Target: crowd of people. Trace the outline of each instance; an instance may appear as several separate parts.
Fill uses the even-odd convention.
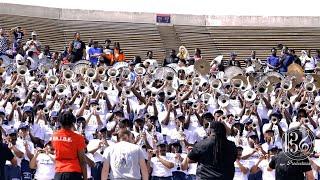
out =
[[[0,29],[0,118],[1,129],[0,168],[0,179],[34,179],[41,180],[64,179],[150,179],[157,180],[222,179],[257,180],[311,178],[317,179],[320,163],[316,146],[308,159],[310,165],[303,168],[293,169],[287,174],[276,173],[276,163],[274,157],[284,151],[283,136],[291,128],[304,127],[314,134],[315,139],[320,138],[319,115],[320,110],[319,81],[317,65],[320,61],[320,51],[304,50],[300,56],[295,55],[294,50],[284,45],[275,45],[266,61],[259,59],[253,50],[243,68],[234,51],[229,58],[219,56],[210,63],[201,57],[201,49],[197,48],[193,55],[189,54],[187,48],[183,46],[179,47],[178,54],[174,49],[163,61],[154,59],[152,51],[146,51],[146,57],[135,56],[132,60],[127,59],[118,42],[112,44],[110,39],[105,40],[103,45],[91,40],[86,44],[81,40],[80,33],[75,33],[73,41],[61,52],[51,52],[49,45],[42,45],[35,30],[31,34],[31,39],[26,39],[26,33],[20,26],[7,31]],[[209,140],[214,137],[224,139],[208,145]]]

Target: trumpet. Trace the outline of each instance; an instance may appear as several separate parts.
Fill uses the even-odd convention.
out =
[[[107,92],[112,85],[110,82],[106,81],[102,81],[100,85],[100,88],[103,90],[101,91]]]
[[[179,105],[179,104],[178,100],[173,100],[171,103],[172,106],[174,107],[178,107]]]
[[[225,76],[222,80],[223,85],[224,84],[226,84],[230,83],[230,79],[226,77]]]
[[[220,97],[219,95],[218,102],[219,106],[223,107],[227,107],[229,104],[229,97],[226,95],[221,95]]]
[[[243,81],[240,79],[233,79],[232,82],[232,84],[234,87],[239,89],[240,88],[243,86]]]
[[[23,65],[21,66],[17,69],[18,74],[22,76],[25,76],[28,70],[27,66]]]
[[[212,96],[211,94],[207,93],[203,93],[201,96],[202,103],[203,101],[205,105],[208,105],[209,103],[209,101]]]
[[[69,81],[73,80],[75,75],[73,71],[71,70],[67,70],[63,72],[63,76],[65,80]]]
[[[311,111],[313,109],[313,105],[309,103],[308,103],[306,108],[307,108],[308,111]]]
[[[101,66],[97,68],[98,74],[99,75],[104,75],[106,70],[103,66]]]
[[[255,100],[256,98],[256,93],[252,90],[248,90],[244,93],[244,97],[245,101],[251,102]]]
[[[196,85],[194,86],[199,86],[201,81],[201,78],[197,77],[196,77],[192,79],[192,84]]]
[[[94,91],[91,89],[88,90],[88,95],[91,96],[94,94]]]
[[[166,76],[166,80],[168,81],[172,81],[174,79],[174,75],[173,72],[168,72]]]
[[[107,73],[109,77],[114,77],[118,76],[119,72],[116,68],[112,68],[108,69]]]
[[[48,81],[49,85],[54,86],[58,84],[59,80],[57,76],[50,76],[48,79]]]
[[[45,107],[43,110],[44,114],[49,114],[50,111],[49,108]]]
[[[122,68],[121,76],[125,79],[129,79],[130,70],[128,68],[124,68],[123,70]]]
[[[303,118],[303,122],[306,124],[309,123],[309,119],[307,118]]]
[[[42,65],[40,68],[40,69],[43,74],[47,74],[48,73],[50,68],[49,67],[48,65]]]
[[[89,85],[84,81],[82,81],[84,80],[80,81],[77,88],[79,92],[83,92],[81,93],[85,92],[85,88]]]
[[[14,88],[13,91],[14,94],[20,94],[20,92],[19,88]]]
[[[220,80],[219,79],[215,79],[213,80],[212,80],[211,84],[212,88],[216,90],[219,89],[220,89],[220,88],[222,84]]]
[[[262,84],[260,84],[257,89],[258,89],[258,93],[263,94],[267,92],[267,88],[266,85]]]
[[[314,84],[315,83],[312,83],[308,82],[310,83],[305,83],[304,85],[304,89],[308,92],[313,93],[311,92],[315,91],[316,87]]]
[[[271,121],[273,124],[277,124],[278,120],[277,118],[273,117],[272,116]]]
[[[130,97],[131,95],[131,91],[130,87],[124,87],[123,91],[124,89],[123,93],[124,91],[124,96],[126,97]]]
[[[134,71],[137,75],[138,76],[143,76],[146,72],[145,68],[141,67],[136,67],[135,66]]]
[[[86,77],[90,78],[88,79],[93,79],[95,77],[96,73],[95,69],[91,68],[88,68],[86,71]]]
[[[192,109],[196,110],[198,108],[198,104],[199,103],[195,102],[192,104]]]
[[[285,109],[289,108],[290,106],[290,102],[286,97],[285,99],[281,99],[280,104],[281,107]]]
[[[257,106],[260,104],[261,100],[254,100],[254,105]]]
[[[292,87],[292,81],[288,79],[283,79],[285,80],[281,81],[281,88],[286,91],[289,91]]]
[[[252,125],[253,130],[254,129],[258,128],[257,127],[257,126],[254,122]]]
[[[235,120],[238,121],[240,120],[240,117],[237,113],[234,117]]]
[[[156,68],[153,66],[149,66],[147,70],[148,74],[154,75],[156,71]]]
[[[55,89],[55,92],[59,95],[63,95],[64,94],[67,87],[65,86],[67,85],[62,84],[58,84]]]
[[[176,95],[176,90],[174,88],[170,87],[169,87],[164,90],[166,95],[166,96],[171,97],[177,96]]]
[[[313,83],[314,81],[314,79],[312,75],[307,75],[305,78],[305,82],[308,83]]]
[[[224,121],[226,121],[228,119],[227,116],[223,115],[222,117],[221,115],[221,120]]]
[[[20,99],[17,103],[18,108],[19,107],[22,107],[23,105],[23,103]]]

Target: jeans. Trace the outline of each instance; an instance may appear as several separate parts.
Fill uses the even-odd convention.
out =
[[[91,168],[91,174],[94,180],[99,180],[101,179],[101,175],[103,164],[103,162],[96,162],[94,167]]]
[[[173,180],[186,180],[188,178],[186,174],[184,172],[176,171],[171,173],[173,174]]]
[[[153,176],[152,175],[151,180],[173,180],[172,176],[168,177],[161,177]]]
[[[262,180],[262,171],[258,171],[258,172],[254,174],[250,174],[249,173],[248,180]]]
[[[7,180],[20,180],[21,178],[21,170],[19,166],[7,165],[5,165],[5,167],[4,174],[5,172],[4,179]]]
[[[196,175],[187,175],[187,179],[190,180],[196,180]]]
[[[29,166],[29,161],[28,161],[24,159],[22,159],[21,164],[21,170],[22,180],[30,180],[32,179],[32,175],[31,170]]]

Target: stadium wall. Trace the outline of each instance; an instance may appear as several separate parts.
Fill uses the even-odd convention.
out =
[[[75,20],[98,21],[123,22],[142,23],[150,23],[155,24],[156,17],[156,13],[133,12],[116,12],[92,10],[65,9],[34,6],[12,4],[4,3],[0,3],[0,14],[17,15],[22,16],[37,17],[62,20]],[[184,25],[207,26],[247,26],[280,27],[320,27],[320,17],[316,16],[220,16],[198,15],[171,14],[171,25]]]

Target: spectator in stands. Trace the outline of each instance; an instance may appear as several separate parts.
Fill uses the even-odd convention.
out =
[[[277,71],[280,67],[280,60],[278,56],[277,55],[277,50],[274,48],[272,48],[271,51],[271,57],[270,55],[267,59],[267,63],[266,61],[267,65],[266,72],[275,71]]]
[[[165,65],[173,63],[178,63],[178,58],[176,54],[176,52],[173,48],[170,52],[170,53],[169,57],[167,57],[164,59],[163,66],[167,66]]]
[[[84,58],[82,57],[86,57],[85,47],[85,43],[84,42],[80,40],[80,33],[76,32],[74,35],[74,40],[70,42],[68,50],[69,53],[71,58],[71,63],[74,63],[82,59]]]
[[[246,59],[246,73],[251,73],[255,72],[255,69],[257,64],[261,64],[260,59],[259,60],[256,56],[256,52],[254,49],[252,52],[251,50],[251,54],[250,57]]]
[[[40,63],[42,61],[50,61],[52,59],[52,55],[50,51],[50,47],[49,45],[45,45],[43,51],[39,56]]]
[[[311,50],[308,50],[306,55],[302,57],[301,62],[303,69],[304,67],[305,73],[314,73],[315,71],[315,67],[316,69],[317,62],[315,58],[311,56]]]
[[[116,143],[107,150],[104,154],[105,160],[103,166],[102,172],[101,179],[107,179],[110,172],[110,179],[141,179],[145,180],[149,179],[147,167],[143,153],[142,149],[137,145],[131,143],[133,140],[132,133],[126,129],[119,131],[118,136],[118,143]]]
[[[86,60],[90,60],[89,53],[90,48],[94,47],[93,46],[93,42],[94,43],[92,39],[90,39],[89,38],[88,43],[86,46],[86,50],[85,48],[86,54]]]
[[[109,47],[111,46],[111,40],[110,39],[106,39],[105,42],[105,47],[103,51],[103,53],[108,54],[112,53],[113,52],[113,48]]]
[[[147,58],[144,62],[144,63],[148,63],[150,67],[151,66],[154,67],[158,67],[158,65],[157,60],[153,59],[153,52],[152,51],[148,51],[147,54]]]
[[[293,49],[289,49],[289,53],[293,56],[294,60],[294,64],[295,63],[301,66],[301,61],[299,57],[295,54],[295,50]]]
[[[198,48],[196,48],[195,51],[194,56],[190,58],[187,60],[187,63],[190,67],[190,65],[194,65],[195,61],[201,60],[202,58],[201,54],[201,50]]]
[[[41,44],[39,40],[38,41],[38,36],[36,32],[34,30],[31,34],[32,39],[26,42],[26,44],[24,48],[24,49],[26,52],[31,51],[35,52],[34,53],[33,58],[37,59],[40,54],[41,50]]]
[[[317,48],[315,56],[314,55],[314,59],[318,62],[316,63],[320,62],[320,50],[318,49]]]
[[[99,58],[102,53],[102,49],[98,48],[98,41],[94,41],[93,44],[93,48],[92,46],[89,50],[89,53],[90,63],[95,66],[98,64]]]
[[[9,49],[9,41],[5,36],[5,30],[1,28],[0,29],[0,56],[5,55],[7,50]]]
[[[286,73],[288,71],[288,67],[294,62],[294,57],[288,52],[288,48],[287,47],[283,47],[283,49],[281,53],[280,61],[280,65],[279,72],[282,73]]]
[[[23,40],[24,35],[26,34],[24,29],[22,27],[18,26],[16,27],[11,29],[10,31],[14,37],[13,42],[16,42],[18,40]]]
[[[236,59],[237,55],[235,52],[231,52],[230,54],[230,58],[227,64],[229,65],[227,66],[234,66],[241,67],[239,60]]]
[[[119,42],[115,42],[114,45],[114,49],[112,53],[108,55],[105,56],[108,58],[105,58],[109,60],[109,63],[108,64],[112,65],[117,62],[121,62],[125,60],[125,56],[124,53],[120,47],[120,43]]]
[[[179,47],[179,51],[177,55],[177,56],[179,59],[188,60],[190,57],[188,51],[185,46],[181,46]]]

